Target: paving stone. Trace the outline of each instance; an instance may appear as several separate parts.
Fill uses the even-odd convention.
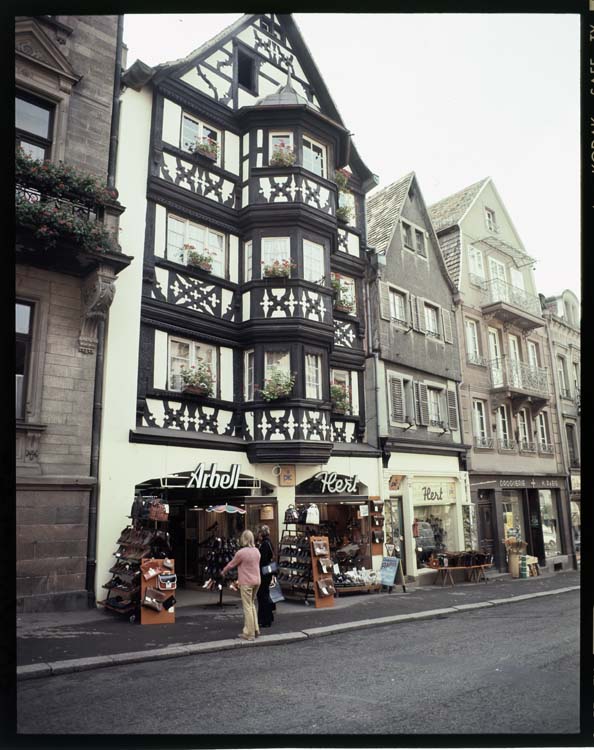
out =
[[[52,672],[51,666],[46,663],[39,663],[30,665],[17,667],[17,680],[25,680],[38,678],[42,677],[51,676]]]
[[[460,605],[454,605],[452,608],[456,610],[465,610],[478,609],[492,606],[492,603],[488,601],[484,602],[472,603]]]
[[[73,659],[56,662],[50,662],[51,674],[55,675],[83,671],[90,669],[112,665],[112,660],[110,656],[101,656]]]

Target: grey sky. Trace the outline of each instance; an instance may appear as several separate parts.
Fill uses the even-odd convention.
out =
[[[579,15],[525,14],[295,14],[294,18],[364,161],[385,186],[414,169],[428,205],[486,176],[492,177],[528,253],[538,259],[535,273],[538,290],[549,296],[569,287],[580,296],[579,35]],[[125,15],[124,39],[129,48],[128,65],[138,58],[151,65],[183,57],[238,18],[241,14],[149,15]]]

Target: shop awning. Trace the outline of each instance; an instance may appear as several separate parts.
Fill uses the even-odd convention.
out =
[[[230,505],[227,503],[221,505],[209,506],[206,508],[207,512],[224,513],[236,513],[245,514],[247,511],[236,506]]]

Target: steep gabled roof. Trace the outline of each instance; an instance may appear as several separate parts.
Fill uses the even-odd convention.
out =
[[[470,207],[482,189],[491,178],[487,177],[439,201],[428,208],[434,228],[438,232],[442,231],[458,224]]]
[[[397,224],[400,218],[400,214],[414,177],[413,171],[399,180],[384,188],[373,192],[366,200],[367,232],[368,244],[375,248],[378,253],[383,253],[388,249]]]
[[[413,186],[419,198],[420,204],[426,218],[427,226],[438,261],[446,280],[452,291],[457,291],[457,286],[450,275],[448,265],[443,255],[440,243],[433,225],[419,185],[415,173],[411,172],[399,180],[384,188],[375,192],[367,198],[366,205],[368,244],[375,248],[377,253],[383,253],[388,250],[399,222],[405,201],[410,191]]]
[[[461,264],[461,249],[460,232],[458,228],[454,227],[440,236],[439,241],[440,246],[448,272],[457,289],[460,284]]]

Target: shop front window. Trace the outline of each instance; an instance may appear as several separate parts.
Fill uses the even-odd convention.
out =
[[[539,490],[539,499],[541,515],[541,519],[545,556],[552,556],[562,554],[561,539],[557,509],[556,497],[551,490]]]
[[[502,504],[503,516],[503,524],[505,539],[515,538],[518,541],[526,541],[523,519],[521,508],[520,494],[516,491],[503,492],[504,500]]]
[[[581,504],[572,500],[570,504],[571,512],[571,519],[572,533],[575,553],[578,560],[580,560],[581,554]]]
[[[415,542],[417,561],[417,567],[429,567],[429,559],[440,552],[455,551],[455,535],[454,531],[455,515],[455,505],[447,505],[443,506],[414,506],[413,535]]]
[[[462,511],[464,535],[464,544],[466,550],[478,550],[478,539],[476,513],[475,506],[473,505],[462,505]]]

